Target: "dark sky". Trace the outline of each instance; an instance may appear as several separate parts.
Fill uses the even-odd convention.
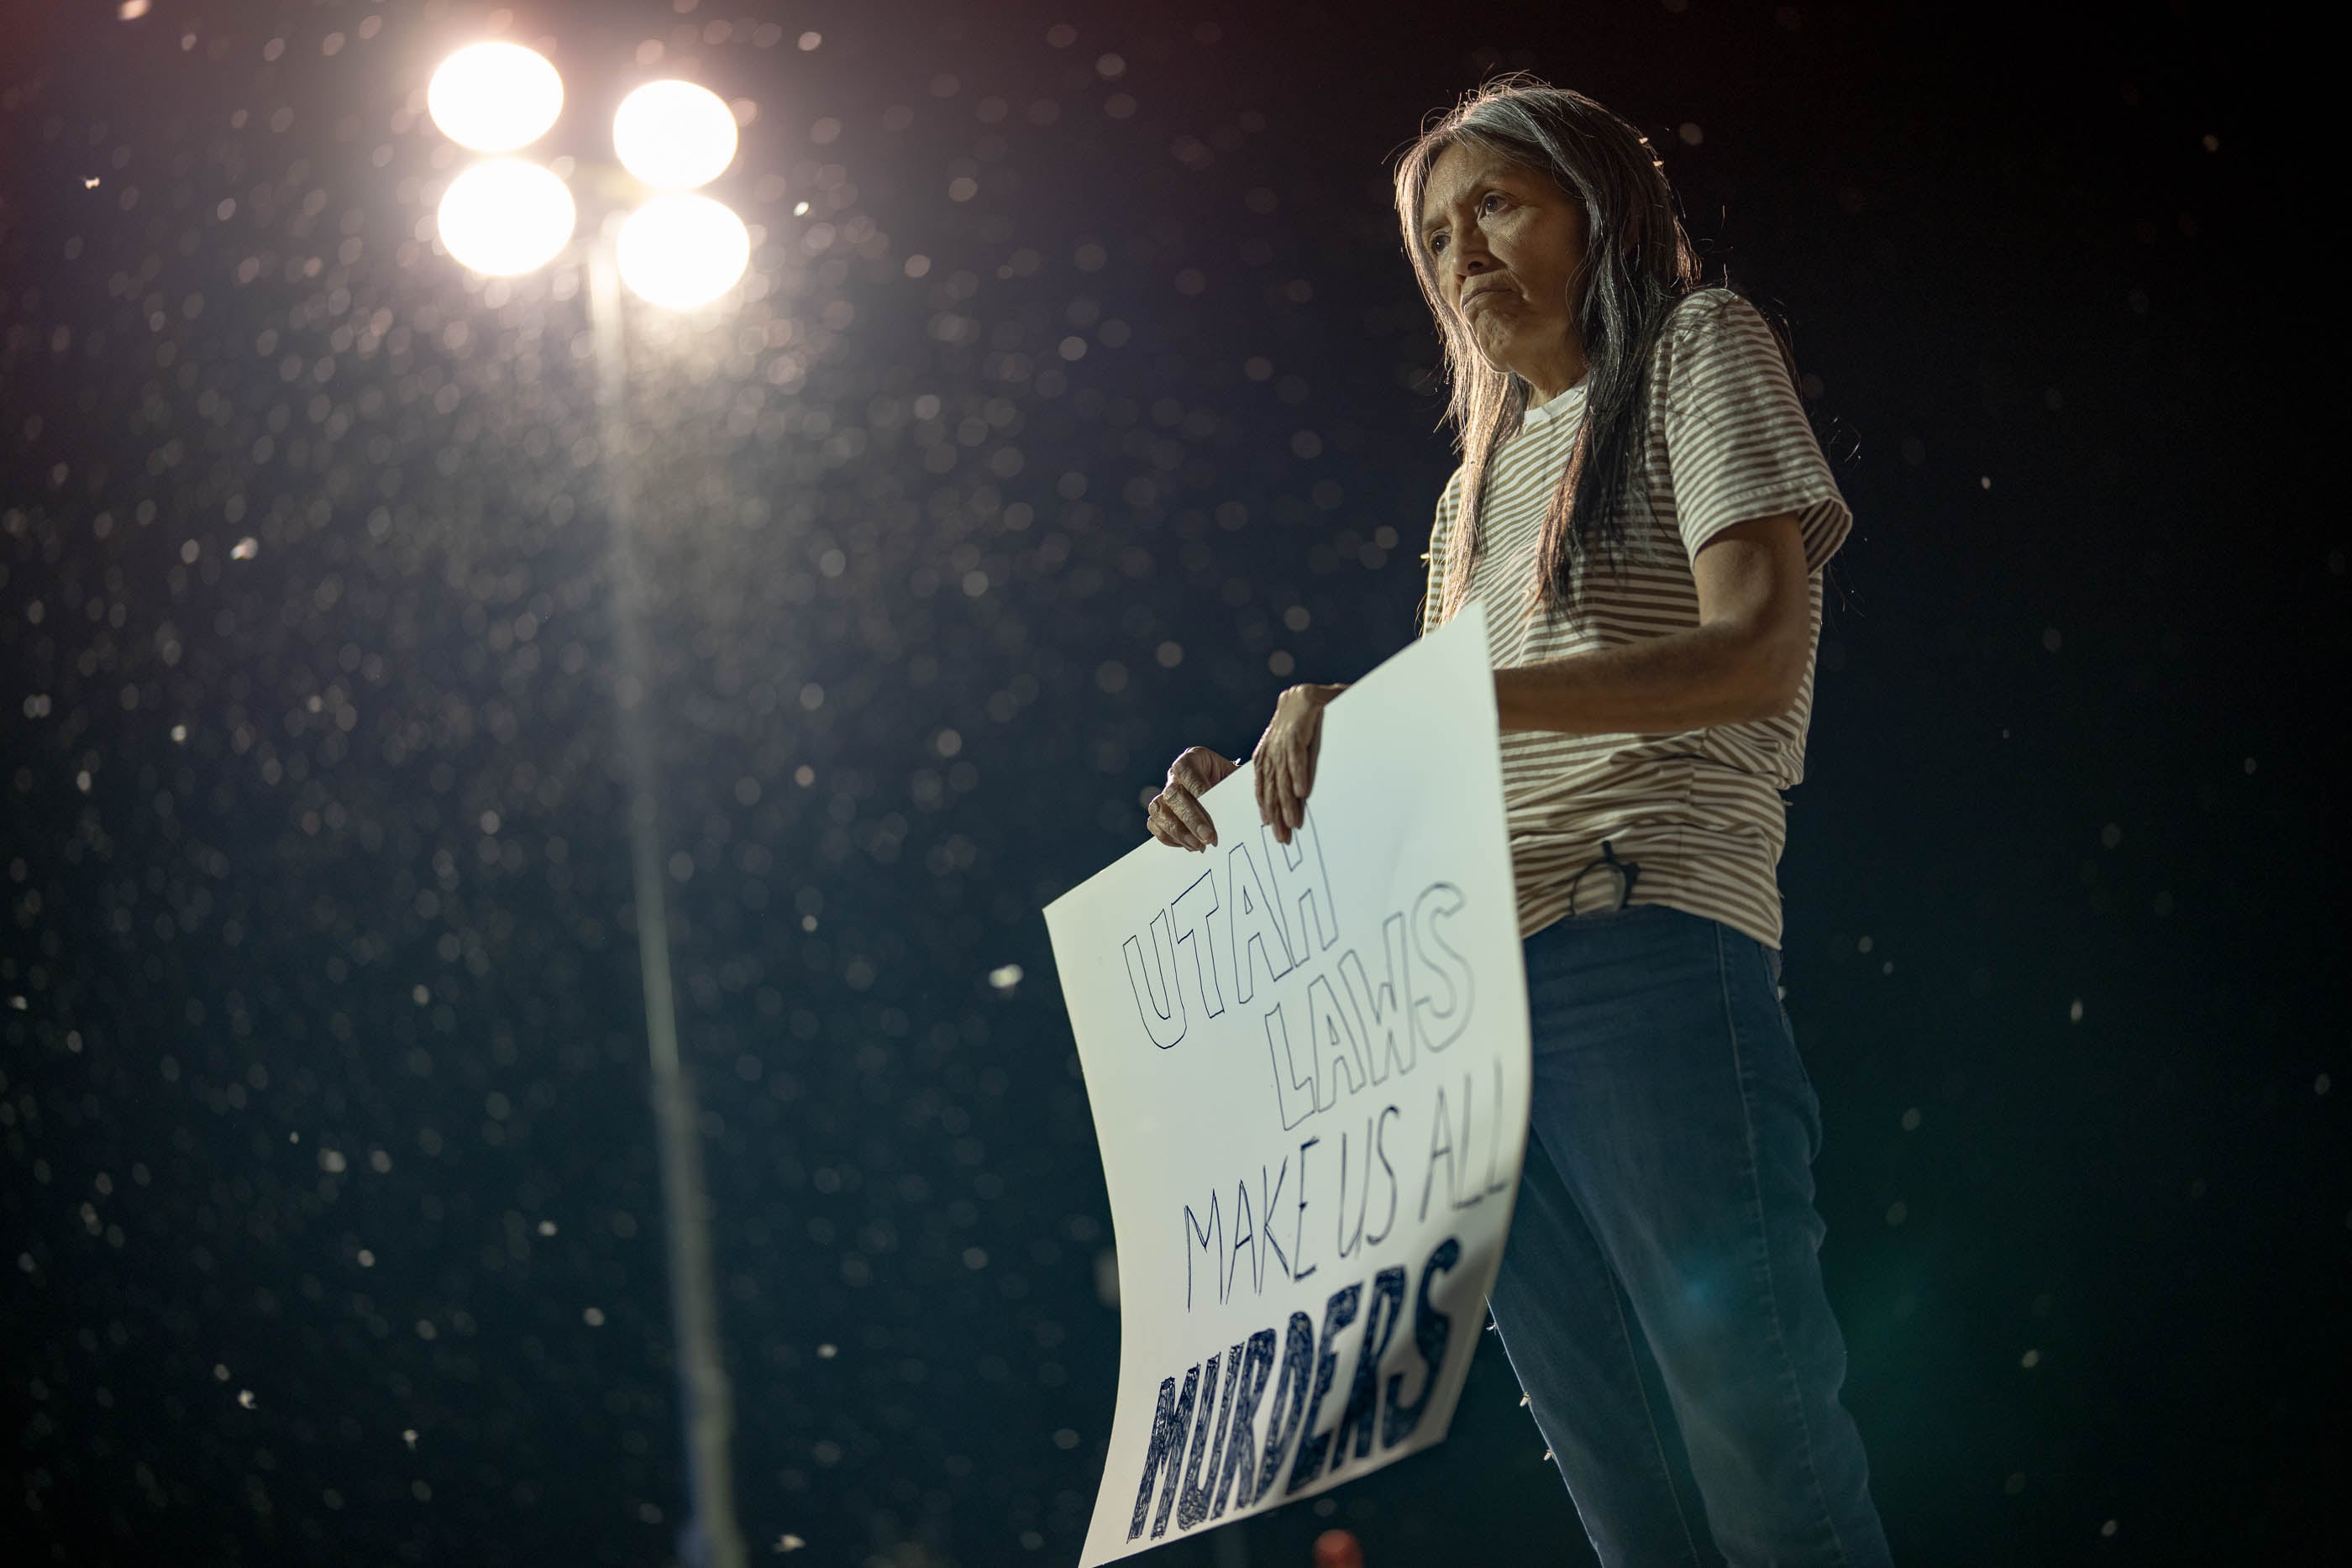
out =
[[[2343,1471],[2351,1210],[2340,779],[2323,738],[2344,698],[2344,509],[2320,485],[2329,309],[2326,87],[2252,8],[2176,3],[2103,12],[1717,3],[1442,6],[645,3],[481,6],[157,1],[142,16],[18,2],[0,79],[0,1207],[12,1477],[0,1534],[50,1563],[646,1563],[673,1552],[685,1501],[615,698],[642,692],[656,738],[684,1050],[700,1092],[742,1523],[757,1559],[923,1566],[1073,1561],[1097,1483],[1118,1353],[1099,1160],[1039,910],[1141,838],[1140,800],[1187,744],[1244,755],[1291,679],[1353,679],[1410,637],[1431,513],[1449,471],[1431,335],[1387,206],[1388,162],[1428,113],[1496,71],[1525,68],[1606,101],[1658,145],[1709,267],[1783,315],[1857,526],[1834,565],[1808,760],[1782,866],[1790,1013],[1824,1106],[1823,1255],[1882,1513],[1905,1563],[2303,1561]],[[752,286],[698,325],[636,315],[624,439],[601,444],[577,267],[485,287],[436,247],[430,218],[452,152],[419,110],[433,64],[493,26],[551,53],[572,97],[542,154],[596,161],[611,103],[646,75],[685,74],[755,110],[719,193],[757,225]],[[1160,1553],[1170,1564],[1294,1564],[1333,1521],[1388,1564],[1583,1563],[1583,1536],[1491,1340],[1444,1446],[1307,1504]],[[643,668],[614,638],[613,476],[624,475],[650,594]]]

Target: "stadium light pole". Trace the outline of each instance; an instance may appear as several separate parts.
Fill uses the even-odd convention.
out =
[[[598,196],[656,192],[616,227],[599,220],[584,244],[592,340],[597,367],[598,446],[610,507],[615,615],[622,665],[616,697],[627,770],[632,871],[690,1506],[679,1552],[695,1568],[745,1568],[746,1548],[734,1512],[730,1456],[731,1396],[720,1348],[706,1194],[692,1083],[680,1060],[671,969],[645,625],[648,601],[634,535],[635,476],[625,455],[627,347],[624,287],[656,307],[694,311],[719,300],[746,271],[749,231],[730,207],[697,191],[734,162],[738,139],[733,114],[718,96],[693,83],[664,79],[639,87],[623,100],[613,127],[618,170],[598,162],[586,169]],[[428,112],[451,141],[490,156],[460,172],[446,187],[437,214],[442,243],[461,264],[489,277],[524,274],[554,262],[571,242],[579,212],[569,187],[551,168],[510,155],[547,133],[562,110],[562,78],[541,55],[515,44],[493,41],[462,48],[436,70],[427,92]]]

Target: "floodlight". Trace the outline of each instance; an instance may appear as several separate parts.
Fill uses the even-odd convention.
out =
[[[629,93],[616,111],[614,134],[616,152],[625,168],[646,183],[665,190],[682,191],[704,185],[722,172],[734,158],[738,141],[737,122],[727,104],[709,89],[687,81],[671,79],[648,83]]]
[[[429,81],[426,106],[435,123],[455,141],[476,152],[506,152],[526,145],[545,134],[559,115],[563,97],[561,78],[550,62],[534,51],[512,43],[487,42],[466,47],[445,61]]]
[[[690,309],[717,299],[744,274],[750,257],[750,238],[743,222],[725,204],[699,194],[672,194],[655,199],[627,219],[618,236],[617,261],[623,281],[636,294],[652,303],[676,309]]]
[[[509,276],[531,271],[553,258],[571,236],[576,219],[574,203],[563,182],[546,167],[522,160],[499,159],[473,165],[451,182],[438,206],[438,228],[444,245],[464,266],[487,276]]]

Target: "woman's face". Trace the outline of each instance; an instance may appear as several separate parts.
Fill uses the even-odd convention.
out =
[[[1432,168],[1422,200],[1420,236],[1444,305],[1458,317],[1489,364],[1521,375],[1546,397],[1563,390],[1583,375],[1582,350],[1573,314],[1571,288],[1584,256],[1583,210],[1548,176],[1471,143],[1458,142],[1444,150]]]

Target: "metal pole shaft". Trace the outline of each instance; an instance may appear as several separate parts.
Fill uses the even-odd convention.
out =
[[[637,563],[631,476],[624,414],[626,361],[619,276],[610,236],[599,235],[590,243],[590,313],[598,373],[599,445],[609,494],[612,561],[620,658],[617,706],[627,769],[635,907],[641,963],[677,1362],[692,1516],[681,1537],[681,1554],[700,1568],[745,1568],[746,1547],[735,1518],[730,1460],[731,1393],[720,1350],[707,1198],[692,1085],[680,1061],[671,969],[653,737],[647,714],[651,683],[644,625],[648,601]]]

